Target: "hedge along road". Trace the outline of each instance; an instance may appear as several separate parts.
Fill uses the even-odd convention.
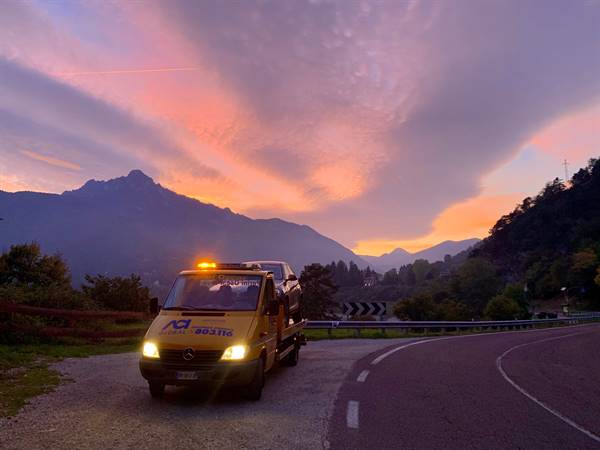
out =
[[[510,449],[514,448],[541,449],[600,449],[600,330],[599,324],[554,329],[486,334],[424,340],[388,348],[376,355],[369,355],[357,363],[339,392],[329,430],[328,439],[334,449],[392,448],[415,449]]]
[[[311,341],[302,349],[299,366],[278,368],[269,376],[260,402],[250,402],[233,393],[223,393],[215,398],[186,388],[168,388],[164,400],[151,400],[146,383],[139,374],[137,354],[104,355],[81,359],[67,359],[54,366],[72,381],[61,385],[54,393],[34,399],[19,415],[10,420],[0,420],[0,449],[91,448],[95,449],[116,448],[216,448],[220,449],[257,448],[327,448],[327,428],[337,392],[355,362],[365,356],[392,344],[407,343],[409,339]]]

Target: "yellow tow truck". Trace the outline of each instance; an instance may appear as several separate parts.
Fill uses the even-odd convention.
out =
[[[278,364],[294,366],[298,363],[300,346],[306,343],[303,333],[306,321],[284,323],[284,303],[277,293],[272,273],[261,269],[257,264],[222,264],[203,262],[194,270],[188,270],[180,273],[162,307],[145,335],[139,366],[142,375],[148,382],[152,397],[162,397],[166,385],[191,385],[198,384],[239,387],[243,388],[246,397],[252,400],[260,399],[265,380],[265,373]]]

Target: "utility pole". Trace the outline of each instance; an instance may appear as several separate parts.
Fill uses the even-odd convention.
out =
[[[569,179],[568,166],[569,164],[567,160],[565,159],[564,158],[563,165],[565,169],[565,183],[567,183]]]

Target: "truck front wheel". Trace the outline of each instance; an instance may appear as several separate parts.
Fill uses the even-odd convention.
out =
[[[264,359],[260,358],[257,363],[256,370],[254,376],[252,380],[245,390],[245,397],[250,400],[255,401],[260,400],[265,382]]]
[[[160,398],[163,396],[165,389],[165,385],[161,383],[153,381],[149,381],[149,389],[150,393],[153,398]]]

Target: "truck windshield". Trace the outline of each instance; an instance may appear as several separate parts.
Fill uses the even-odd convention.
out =
[[[164,304],[163,309],[180,310],[206,310],[229,311],[256,311],[262,277],[254,275],[231,275],[208,273],[206,274],[182,275],[177,279]]]

